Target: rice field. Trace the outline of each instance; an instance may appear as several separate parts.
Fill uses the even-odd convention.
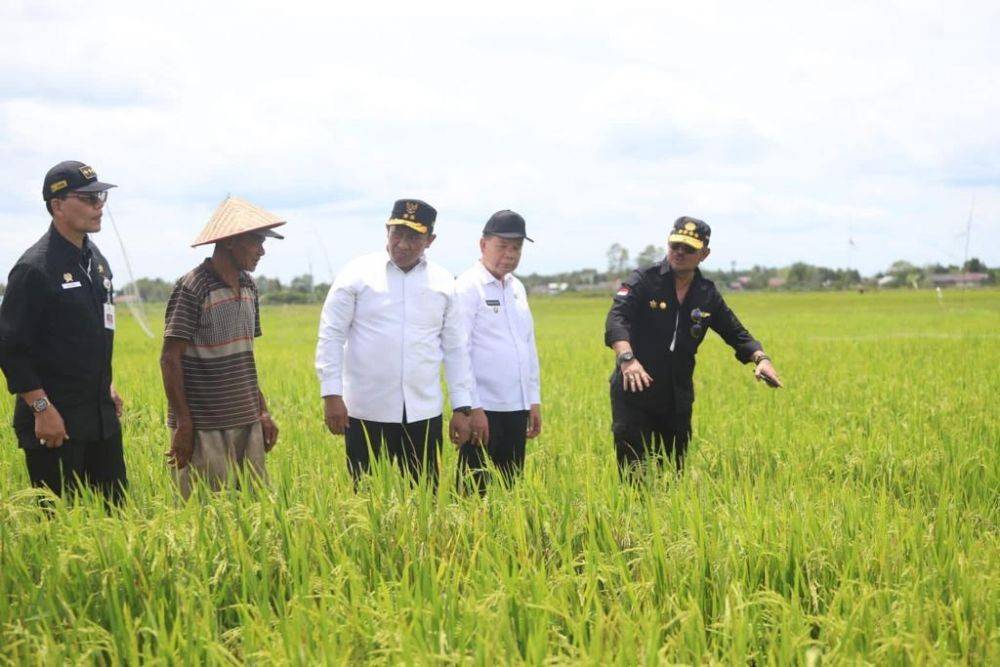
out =
[[[166,465],[165,407],[157,363],[160,341],[147,339],[126,316],[119,325],[115,382],[126,400],[125,437],[131,489],[128,505],[109,516],[92,496],[43,516],[9,427],[0,431],[0,661],[11,664],[120,663],[644,664],[682,663],[763,664],[1000,664],[1000,416],[1000,291],[947,292],[942,303],[931,292],[733,295],[728,301],[771,354],[788,387],[773,392],[758,384],[713,333],[699,354],[693,440],[686,475],[655,480],[645,490],[619,485],[611,442],[607,380],[613,361],[601,338],[609,298],[533,298],[543,376],[543,434],[530,444],[525,479],[511,491],[494,486],[485,499],[453,495],[454,450],[446,442],[441,488],[411,487],[391,469],[379,470],[353,493],[340,440],[325,433],[312,362],[319,306],[265,308],[257,355],[262,385],[282,435],[268,462],[272,485],[267,493],[235,490],[178,502]],[[11,400],[2,401],[0,420],[9,424]],[[162,307],[147,307],[158,326]]]

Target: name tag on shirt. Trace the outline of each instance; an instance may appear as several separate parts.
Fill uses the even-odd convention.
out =
[[[105,303],[104,306],[104,325],[107,330],[115,330],[115,306],[111,304]]]
[[[494,299],[485,299],[485,304],[493,309],[494,313],[498,313],[501,305],[501,301]]]
[[[68,289],[77,288],[81,287],[81,281],[74,281],[72,282],[63,283],[62,286],[63,289]]]

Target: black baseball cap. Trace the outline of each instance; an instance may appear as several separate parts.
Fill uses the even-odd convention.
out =
[[[80,192],[97,192],[104,191],[118,186],[99,181],[94,169],[84,163],[70,160],[61,162],[50,169],[46,174],[43,185],[43,201],[49,201],[54,197],[65,192],[73,191]]]
[[[675,221],[672,231],[668,238],[668,243],[678,242],[686,244],[696,249],[701,249],[709,244],[711,233],[711,229],[708,224],[701,220],[687,216],[682,216]]]
[[[510,210],[501,210],[493,214],[489,219],[483,229],[483,236],[490,235],[511,239],[525,239],[533,243],[532,239],[526,236],[526,227],[524,218],[520,215]]]
[[[389,220],[386,224],[390,226],[401,225],[408,227],[422,234],[432,233],[437,213],[436,209],[422,200],[414,199],[400,199],[395,202]]]

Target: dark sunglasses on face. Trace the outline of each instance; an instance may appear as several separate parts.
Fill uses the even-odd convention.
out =
[[[94,206],[105,203],[108,197],[108,193],[105,189],[105,191],[86,193],[68,193],[68,196],[73,197],[91,205]]]
[[[676,252],[680,252],[684,254],[694,254],[698,250],[684,243],[670,243],[668,248],[672,251]]]

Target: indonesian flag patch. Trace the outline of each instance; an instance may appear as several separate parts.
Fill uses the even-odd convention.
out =
[[[616,293],[616,296],[628,296],[630,289],[628,285],[622,285]]]

